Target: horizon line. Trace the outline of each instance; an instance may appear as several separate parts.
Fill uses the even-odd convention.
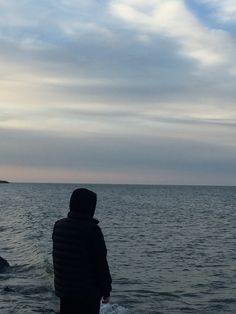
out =
[[[65,184],[76,185],[74,184],[83,185],[124,185],[153,186],[188,186],[211,187],[236,187],[236,185],[226,184],[184,184],[164,183],[112,183],[106,182],[108,183],[100,182],[53,182],[33,181],[7,181],[8,183],[13,184]]]

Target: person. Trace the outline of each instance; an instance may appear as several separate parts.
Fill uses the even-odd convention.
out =
[[[100,303],[108,303],[110,298],[111,286],[112,281],[107,260],[107,251],[102,231],[98,225],[99,221],[93,218],[96,206],[97,196],[94,192],[84,188],[78,188],[72,194],[70,200],[70,210],[67,217],[59,220],[55,222],[52,235],[53,243],[53,257],[54,279],[55,294],[60,298],[60,314],[98,314],[100,310]]]

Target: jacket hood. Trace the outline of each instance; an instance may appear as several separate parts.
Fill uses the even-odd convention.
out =
[[[71,212],[76,212],[78,215],[86,217],[92,218],[95,212],[96,204],[97,200],[97,196],[94,192],[84,188],[80,188],[75,190],[74,190],[71,196],[70,201],[70,205],[69,207]]]

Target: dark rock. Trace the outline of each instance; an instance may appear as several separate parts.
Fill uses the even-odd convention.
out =
[[[14,292],[15,290],[9,287],[10,286],[5,286],[3,289],[4,292]]]
[[[9,263],[4,258],[0,257],[0,272],[4,271],[5,269],[10,267]]]

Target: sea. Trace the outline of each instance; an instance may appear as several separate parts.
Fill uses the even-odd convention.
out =
[[[0,314],[55,313],[59,311],[59,299],[54,295],[52,257],[52,230],[55,221],[67,215],[70,195],[74,189],[81,187],[89,188],[97,193],[98,201],[95,216],[99,219],[104,235],[108,251],[108,260],[113,280],[113,288],[110,304],[101,306],[101,314],[217,314],[236,314],[236,187],[196,186],[127,185],[63,184],[48,184],[13,183],[0,185],[0,256],[9,261],[10,267],[0,273]]]

